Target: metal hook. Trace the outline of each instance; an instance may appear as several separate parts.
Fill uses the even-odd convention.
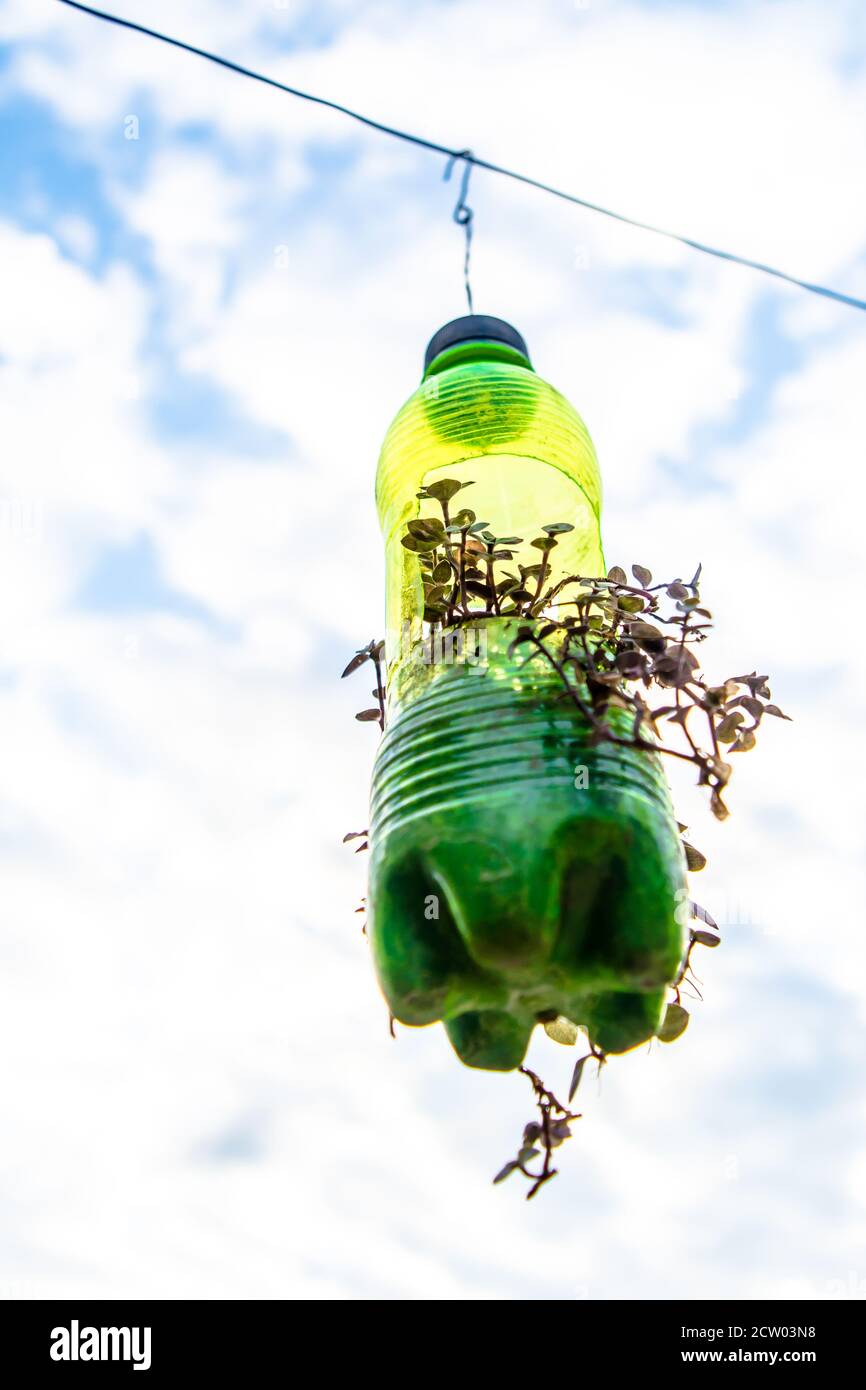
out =
[[[453,213],[453,221],[465,229],[464,281],[470,315],[474,312],[470,279],[470,262],[474,212],[466,201],[471,173],[474,161],[472,151],[468,149],[450,155],[443,177],[445,181],[450,181],[452,171],[458,159],[464,161],[460,192]]]

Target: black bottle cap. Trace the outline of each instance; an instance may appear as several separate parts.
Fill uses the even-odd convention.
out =
[[[489,315],[468,315],[448,322],[434,334],[427,347],[424,362],[424,371],[439,354],[448,348],[470,341],[490,341],[505,344],[515,349],[529,359],[528,349],[522,335],[507,322]]]

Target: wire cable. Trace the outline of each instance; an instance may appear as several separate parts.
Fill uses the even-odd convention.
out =
[[[445,181],[449,180],[457,159],[462,159],[464,163],[460,192],[453,214],[453,221],[465,229],[464,282],[470,316],[473,314],[473,300],[470,279],[470,264],[474,211],[466,202],[470,177],[472,169],[472,151],[466,150],[449,159],[443,177]]]
[[[455,161],[465,160],[464,185],[471,166],[504,177],[637,229],[678,242],[694,251],[768,275],[806,291],[859,310],[866,310],[866,301],[816,283],[808,282],[762,262],[735,254],[607,208],[525,174],[476,156],[467,149],[455,149],[376,120],[335,101],[297,89],[222,56],[130,20],[73,0],[58,0],[69,7],[120,27],[145,35],[305,101],[327,108],[352,119],[370,129],[447,157],[450,171]],[[462,221],[467,230],[466,280],[468,293],[468,257],[471,237],[471,211]]]

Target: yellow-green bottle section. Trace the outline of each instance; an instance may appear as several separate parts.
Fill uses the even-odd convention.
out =
[[[377,473],[376,498],[386,549],[386,631],[389,677],[406,657],[406,623],[419,627],[424,604],[418,559],[400,544],[408,521],[421,515],[440,515],[437,504],[417,500],[419,489],[445,477],[473,483],[453,499],[452,510],[468,507],[500,536],[520,535],[525,543],[515,551],[515,563],[535,564],[541,556],[530,544],[546,523],[567,522],[576,529],[562,536],[553,556],[554,572],[600,574],[604,567],[600,536],[601,480],[593,444],[579,415],[560,393],[536,375],[522,353],[499,343],[468,343],[446,350],[429,366],[421,385],[398,413],[384,440]]]
[[[467,1065],[507,1070],[520,1064],[538,1015],[562,1014],[582,1025],[604,1051],[621,1052],[653,1035],[661,1019],[667,983],[675,977],[685,948],[677,907],[684,893],[684,858],[659,760],[634,750],[590,742],[584,718],[562,695],[560,679],[538,661],[525,666],[525,647],[510,655],[516,620],[489,618],[474,621],[469,660],[429,659],[430,649],[406,644],[407,623],[418,636],[423,599],[418,560],[399,543],[407,520],[434,510],[415,495],[438,476],[473,480],[452,505],[469,507],[497,533],[533,538],[544,524],[567,521],[575,527],[553,552],[558,573],[604,573],[599,527],[600,481],[595,452],[581,419],[565,399],[534,374],[522,354],[503,345],[473,344],[450,349],[433,362],[421,387],[398,414],[384,442],[377,480],[377,499],[386,545],[388,624],[388,720],[375,765],[372,789],[368,929],[380,984],[395,1018],[418,1026],[442,1019],[456,1052]],[[524,563],[538,563],[539,552],[528,547]]]

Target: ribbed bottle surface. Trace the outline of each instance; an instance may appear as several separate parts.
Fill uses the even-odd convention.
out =
[[[471,459],[504,453],[540,462],[560,471],[579,486],[597,519],[601,510],[601,481],[596,455],[590,436],[578,413],[555,389],[526,368],[503,362],[478,361],[459,365],[427,377],[394,418],[383,443],[377,474],[376,498],[383,534],[390,536],[401,519],[415,513],[407,510],[413,499],[405,492],[429,473]]]
[[[420,516],[439,515],[437,504],[417,498],[421,488],[446,477],[467,484],[454,501],[455,508],[468,507],[499,536],[519,535],[524,543],[515,549],[514,562],[531,566],[540,556],[530,545],[545,524],[566,522],[574,530],[561,536],[552,560],[553,573],[597,575],[605,571],[600,536],[601,483],[597,460],[590,436],[575,409],[551,386],[539,378],[520,354],[504,348],[488,357],[480,344],[477,358],[455,349],[433,363],[421,385],[396,416],[383,443],[377,474],[376,500],[386,546],[386,624],[389,674],[407,654],[400,647],[405,623],[422,618],[423,596],[418,560],[401,546],[407,522]]]
[[[563,686],[555,672],[518,670],[516,663],[502,659],[488,667],[440,670],[418,697],[399,707],[383,738],[376,762],[371,805],[371,832],[374,838],[386,835],[411,818],[498,797],[520,797],[527,789],[574,792],[577,767],[585,769],[587,788],[583,795],[592,799],[609,792],[632,794],[652,801],[660,813],[670,816],[670,803],[666,781],[657,757],[608,743],[591,744],[586,719],[568,700],[562,700]],[[619,721],[625,733],[631,723],[626,716]]]
[[[503,647],[483,666],[439,669],[397,708],[380,745],[374,772],[371,809],[368,931],[382,987],[395,1018],[413,1025],[444,1018],[452,1044],[468,1065],[507,1069],[519,1064],[538,1016],[560,1013],[585,1027],[604,1051],[624,1051],[654,1035],[662,1012],[665,987],[683,960],[683,928],[675,912],[684,888],[684,858],[659,758],[652,754],[604,742],[593,745],[585,716],[566,698],[559,675],[533,662],[529,668]],[[627,733],[631,720],[621,711],[611,719],[617,733]]]

